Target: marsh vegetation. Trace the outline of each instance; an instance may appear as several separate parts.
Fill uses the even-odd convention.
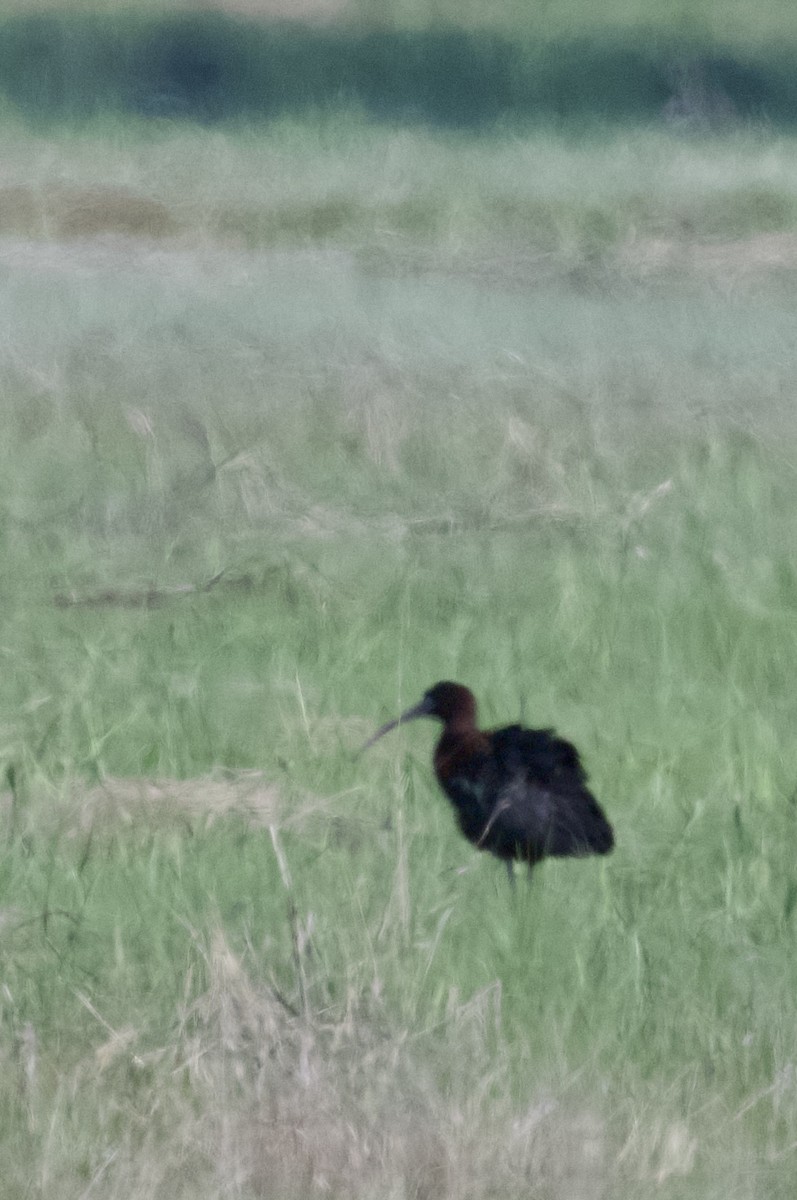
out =
[[[15,1197],[502,1197],[662,1196],[663,1200],[791,1200],[797,1123],[795,624],[797,172],[793,139],[756,126],[711,133],[661,127],[495,130],[490,136],[371,124],[356,115],[235,128],[116,119],[34,131],[8,113],[0,131],[0,381],[3,831],[0,858],[0,1101],[4,1196]],[[478,691],[484,723],[553,724],[577,744],[618,839],[610,860],[546,862],[512,898],[502,869],[460,839],[430,771],[433,730],[410,725],[357,760],[363,740],[438,678],[461,679]]]

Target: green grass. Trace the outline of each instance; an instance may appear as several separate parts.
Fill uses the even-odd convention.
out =
[[[4,129],[5,184],[22,190],[33,225],[4,227],[2,310],[0,752],[7,779],[0,864],[0,1142],[8,1197],[276,1196],[732,1198],[791,1197],[794,1174],[795,1083],[794,846],[795,505],[793,144],[772,138],[455,139],[369,129],[352,122],[233,135],[105,126],[57,142]],[[500,866],[462,841],[430,771],[433,726],[410,725],[358,758],[356,750],[377,725],[447,676],[475,688],[484,722],[553,723],[579,745],[618,839],[610,860],[547,863],[511,894]],[[174,224],[131,237],[118,214],[141,202],[160,205]],[[296,215],[334,205],[349,218],[315,226]],[[63,228],[64,195],[85,223]]]
[[[291,120],[225,133],[144,121],[129,126],[113,121],[52,136],[33,137],[27,126],[7,120],[0,135],[6,173],[0,191],[0,234],[63,241],[113,233],[182,238],[191,247],[203,239],[220,250],[341,246],[358,257],[349,287],[377,287],[382,274],[412,275],[435,266],[479,283],[483,279],[547,283],[568,268],[582,268],[612,249],[625,248],[632,258],[622,268],[646,270],[651,239],[671,240],[691,271],[691,240],[728,240],[775,232],[792,233],[797,225],[797,178],[790,139],[755,129],[716,139],[677,136],[661,131],[631,132],[593,131],[590,136],[561,136],[546,127],[522,137],[509,132],[490,138],[443,137],[422,131],[384,130],[351,117],[321,119],[311,127]],[[722,277],[746,272],[756,263],[748,257],[729,258]],[[177,292],[175,265],[160,286]],[[83,304],[89,318],[92,291]]]

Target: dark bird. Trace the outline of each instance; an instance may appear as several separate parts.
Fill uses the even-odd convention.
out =
[[[544,858],[608,853],[614,846],[613,829],[587,786],[587,777],[576,748],[550,729],[532,730],[516,724],[492,731],[481,731],[476,724],[476,701],[470,690],[458,683],[438,682],[426,692],[419,703],[385,725],[364,745],[364,750],[396,726],[423,716],[438,718],[444,727],[434,753],[434,769],[440,785],[454,806],[462,833],[476,848],[489,851],[506,862],[511,874],[511,860],[525,861],[530,868]]]

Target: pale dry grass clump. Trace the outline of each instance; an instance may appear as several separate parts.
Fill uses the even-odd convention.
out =
[[[757,233],[741,239],[716,238],[707,240],[688,237],[633,237],[618,248],[617,262],[621,269],[647,276],[674,271],[709,277],[717,283],[737,281],[756,275],[765,275],[773,270],[792,271],[797,267],[797,237],[792,231],[768,233]]]
[[[101,1029],[97,1047],[72,1068],[57,1075],[39,1061],[34,1030],[27,1029],[7,1067],[18,1079],[31,1133],[39,1145],[36,1175],[42,1197],[95,1194],[132,1200],[155,1195],[252,1198],[389,1197],[416,1200],[481,1200],[485,1197],[538,1197],[542,1200],[585,1200],[606,1194],[614,1158],[606,1120],[593,1104],[561,1103],[538,1087],[520,1104],[509,1099],[506,1049],[490,1063],[484,1048],[484,1023],[494,1016],[496,994],[493,988],[463,1004],[452,1002],[445,1029],[421,1036],[391,1027],[375,1002],[370,1007],[351,995],[343,1019],[332,1023],[322,1012],[300,1012],[273,987],[256,981],[219,929],[196,940],[207,973],[205,991],[179,1006],[170,1043],[146,1049],[146,1031],[129,1026],[113,1029],[86,994],[77,996]]]
[[[518,1051],[501,1033],[501,987],[497,983],[464,1001],[452,990],[443,1021],[431,1030],[396,1026],[376,994],[368,996],[352,986],[337,1014],[290,998],[251,970],[218,926],[192,935],[195,951],[166,1039],[156,1042],[141,1024],[111,1025],[86,991],[74,993],[97,1029],[96,1043],[73,1065],[57,1064],[29,1022],[19,1030],[14,1049],[0,1049],[5,1079],[15,1085],[35,1154],[35,1183],[43,1200],[95,1194],[128,1200],[161,1195],[247,1198],[394,1197],[398,1200],[476,1200],[492,1197],[574,1200],[637,1194],[681,1195],[678,1182],[696,1174],[700,1147],[688,1115],[676,1115],[664,1100],[620,1115],[587,1091],[577,1075],[544,1082],[530,1066],[524,1090],[511,1083],[511,1058]],[[309,955],[309,941],[299,937],[296,956]]]
[[[7,777],[14,786],[0,791],[0,816],[11,839],[53,839],[77,850],[83,865],[106,839],[128,835],[148,839],[170,830],[178,833],[222,831],[231,820],[252,834],[261,830],[285,831],[318,845],[330,842],[352,848],[374,838],[379,815],[364,816],[351,802],[360,789],[356,786],[326,795],[275,782],[259,769],[216,769],[208,775],[185,779],[107,776],[91,787],[77,777],[54,782],[28,778],[12,769]],[[352,748],[361,745],[371,727],[365,720],[332,718],[313,723],[321,754],[339,751],[342,743]],[[26,922],[24,916],[13,906],[0,911],[0,929]]]
[[[509,1101],[501,1064],[487,1064],[468,1090],[459,1090],[469,1071],[464,1065],[473,1054],[485,1057],[480,1032],[488,997],[451,1009],[449,1034],[464,1056],[449,1089],[435,1078],[434,1053],[407,1032],[388,1028],[377,1012],[367,1014],[352,1000],[342,1021],[328,1024],[322,1014],[302,1014],[270,988],[256,984],[218,930],[206,951],[209,985],[200,999],[183,1013],[176,1045],[170,1051],[173,1073],[182,1074],[194,1098],[196,1116],[174,1131],[177,1140],[203,1159],[218,1194],[250,1196],[387,1196],[424,1198],[535,1195],[573,1200],[601,1194],[609,1155],[606,1122],[589,1107],[579,1111],[542,1095],[516,1107]]]
[[[186,1028],[193,1027],[195,1055],[187,1064],[196,1085],[208,1092],[209,1103],[202,1122],[207,1136],[218,1148],[214,1166],[221,1187],[233,1180],[256,1195],[365,1194],[384,1183],[386,1173],[413,1180],[406,1194],[435,1196],[444,1191],[447,1169],[445,1145],[436,1128],[422,1084],[411,1079],[404,1040],[392,1038],[374,1022],[357,1018],[353,1009],[337,1025],[295,1011],[285,1000],[255,985],[219,931],[213,937],[208,956],[210,987],[187,1017]]]
[[[262,772],[239,770],[192,780],[165,780],[129,779],[108,777],[95,787],[81,790],[74,798],[79,804],[81,823],[90,825],[105,815],[127,826],[134,821],[150,821],[167,816],[185,815],[206,818],[211,823],[233,812],[245,816],[253,826],[265,827],[279,817],[284,808],[278,788],[266,780]]]
[[[88,787],[82,779],[32,790],[36,793],[31,819],[41,834],[48,824],[56,824],[60,833],[67,837],[102,828],[128,828],[135,824],[157,827],[191,818],[202,818],[207,826],[232,813],[244,816],[253,827],[266,827],[286,811],[277,787],[267,781],[262,772],[239,770],[188,780],[105,777],[100,784]],[[27,805],[18,791],[0,791],[0,813],[11,814],[19,822]]]
[[[159,238],[176,234],[179,222],[166,205],[154,198],[120,187],[101,186],[79,187],[50,184],[40,187],[18,184],[0,188],[0,233],[64,239],[91,238],[108,234],[121,234],[133,237]]]

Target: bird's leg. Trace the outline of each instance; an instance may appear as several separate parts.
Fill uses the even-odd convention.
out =
[[[513,894],[516,892],[516,883],[514,865],[514,861],[510,859],[505,859],[505,865],[507,870],[509,881]]]

